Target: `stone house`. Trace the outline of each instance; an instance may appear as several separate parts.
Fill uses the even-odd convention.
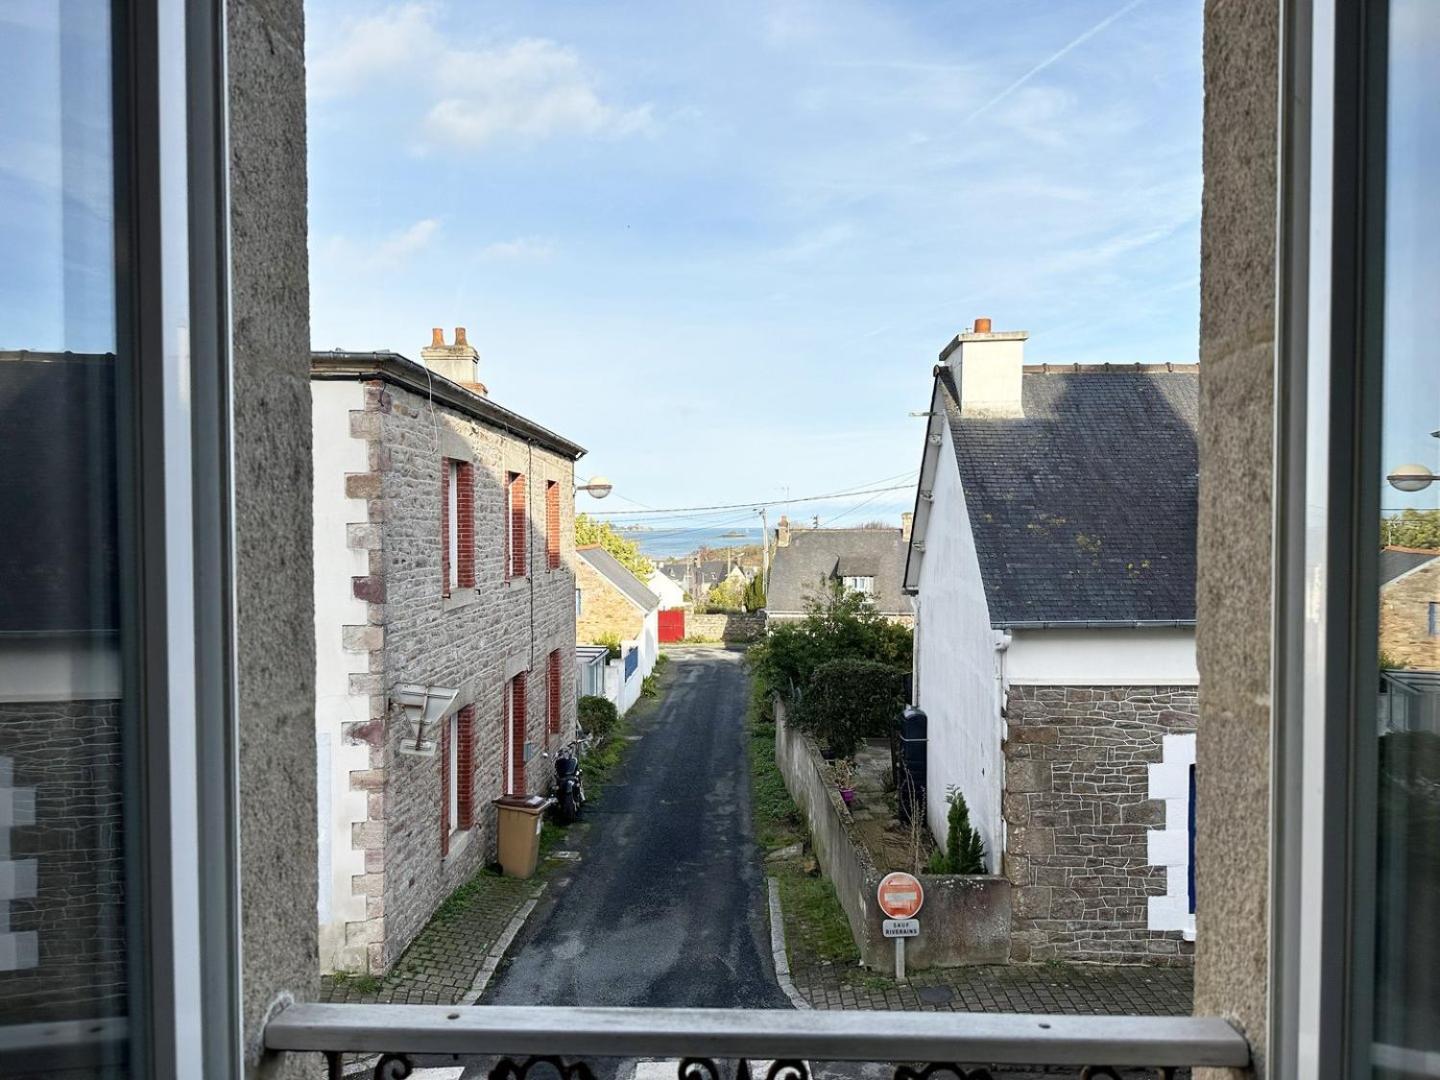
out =
[[[1383,548],[1380,559],[1381,596],[1380,621],[1380,653],[1398,667],[1440,670],[1440,551],[1392,547]]]
[[[775,546],[766,593],[766,615],[769,620],[795,620],[805,616],[810,599],[838,586],[866,594],[877,612],[897,622],[909,625],[913,618],[913,606],[902,586],[907,547],[910,536],[910,514],[905,514],[898,528],[810,528],[793,526],[782,516],[775,531]]]
[[[543,751],[573,737],[575,718],[574,462],[585,452],[578,445],[495,403],[476,378],[478,355],[460,328],[449,346],[438,329],[418,364],[398,354],[329,352],[312,354],[317,748],[318,752],[320,953],[323,971],[383,972],[394,962],[445,897],[495,856],[495,797],[546,791],[550,781]],[[424,723],[404,705],[429,698],[437,714]]]
[[[1194,366],[1024,365],[1025,333],[991,333],[988,320],[977,320],[977,332],[961,334],[942,352],[937,365],[904,586],[916,601],[914,700],[929,716],[927,817],[942,844],[948,828],[947,792],[959,789],[985,842],[990,869],[1009,878],[1014,888],[1011,955],[1016,959],[1180,963],[1192,954],[1195,931],[1191,817],[1198,687],[1194,634],[1198,371]]]
[[[619,640],[622,655],[607,668],[605,693],[623,714],[639,699],[642,682],[653,670],[659,653],[659,597],[604,548],[597,545],[577,548],[575,611],[577,640],[588,645],[608,639]]]

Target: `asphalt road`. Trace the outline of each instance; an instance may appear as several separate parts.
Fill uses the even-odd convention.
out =
[[[749,686],[740,654],[726,649],[674,649],[667,691],[659,709],[639,723],[636,742],[602,799],[585,807],[579,862],[551,885],[482,998],[481,1004],[675,1007],[791,1008],[775,979],[770,950],[764,874],[753,838],[744,716]]]

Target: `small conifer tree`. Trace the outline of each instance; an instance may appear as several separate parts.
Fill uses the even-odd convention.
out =
[[[986,874],[983,841],[979,833],[971,826],[966,802],[958,788],[952,788],[949,794],[948,831],[946,846],[946,861],[950,873],[963,874]]]

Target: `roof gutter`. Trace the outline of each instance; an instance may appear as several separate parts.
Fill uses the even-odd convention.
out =
[[[943,442],[942,425],[948,422],[940,400],[942,389],[938,378],[942,369],[938,364],[934,370],[931,402],[926,427],[926,439],[922,452],[922,458],[913,511],[911,531],[901,589],[902,593],[913,597],[919,594],[920,571],[933,503],[933,490],[938,469],[938,455]]]
[[[397,353],[311,352],[310,378],[317,380],[380,381],[406,389],[515,435],[521,436],[549,450],[576,461],[587,452],[584,447],[441,376]]]

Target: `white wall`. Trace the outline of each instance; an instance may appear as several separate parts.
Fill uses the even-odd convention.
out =
[[[1162,762],[1148,766],[1148,793],[1151,798],[1165,801],[1165,829],[1147,832],[1147,864],[1166,867],[1167,888],[1165,895],[1148,897],[1147,929],[1163,931],[1181,930],[1186,940],[1195,940],[1196,918],[1189,908],[1190,837],[1189,832],[1190,797],[1190,770],[1196,762],[1196,736],[1192,734],[1164,736]]]
[[[660,598],[662,608],[668,609],[682,607],[685,602],[685,593],[683,588],[676,582],[658,570],[654,570],[646,583],[648,588]]]
[[[969,806],[972,824],[981,831],[991,869],[996,871],[1003,848],[1001,802],[1003,767],[996,633],[992,630],[949,428],[944,427],[919,580],[916,647],[916,702],[928,715],[928,811],[932,833],[943,846],[948,829],[946,794],[949,785],[959,786]]]
[[[0,652],[0,702],[31,702],[97,700],[118,700],[122,695],[118,634],[92,637],[17,637],[7,640]]]
[[[1005,658],[1004,671],[1007,684],[1092,686],[1107,685],[1198,685],[1194,628],[1104,629],[1075,629],[1015,630]]]
[[[367,604],[353,597],[351,577],[368,575],[368,552],[347,546],[346,523],[367,521],[366,501],[345,497],[345,474],[369,471],[366,442],[350,437],[350,411],[364,409],[364,387],[357,382],[312,382],[314,497],[314,544],[316,663],[316,715],[319,863],[318,920],[321,969],[325,972],[365,969],[364,945],[355,956],[345,956],[345,923],[366,920],[365,897],[352,895],[352,877],[364,874],[364,853],[351,847],[352,824],[366,819],[366,793],[350,790],[350,772],[369,769],[368,746],[346,744],[341,724],[370,720],[368,696],[350,694],[349,674],[366,670],[368,655],[344,651],[342,627],[367,623]]]

